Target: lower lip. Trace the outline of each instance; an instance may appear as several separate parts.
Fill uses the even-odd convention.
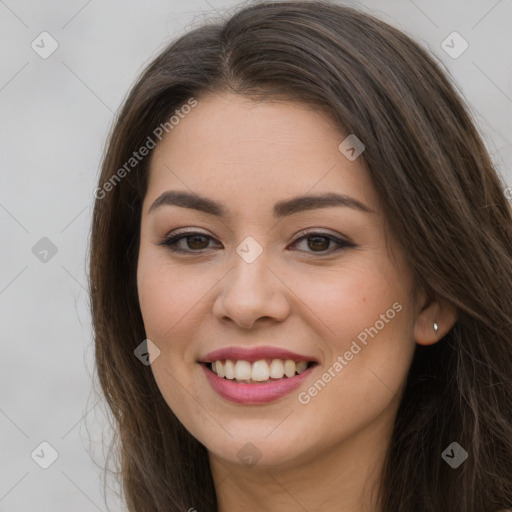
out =
[[[262,404],[271,402],[277,400],[290,393],[303,383],[308,377],[317,365],[308,368],[300,374],[290,378],[283,378],[278,380],[256,384],[239,383],[235,381],[222,378],[207,368],[206,364],[201,363],[207,379],[213,389],[222,397],[233,402],[247,404]]]

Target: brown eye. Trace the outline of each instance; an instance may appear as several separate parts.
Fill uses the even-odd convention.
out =
[[[182,238],[189,241],[188,242],[187,244],[190,249],[203,249],[207,247],[208,245],[208,241],[206,241],[206,245],[204,244],[205,240],[209,237],[204,236],[194,235],[193,236],[189,236]]]
[[[292,245],[295,246],[302,242],[307,241],[306,245],[306,249],[301,249],[302,252],[317,253],[321,256],[324,255],[328,255],[347,248],[355,247],[355,244],[352,243],[329,234],[327,234],[316,232],[311,233],[308,233],[296,240]],[[334,247],[334,249],[329,249],[331,242],[339,247]]]
[[[348,248],[355,247],[354,243],[341,239],[330,234],[326,234],[318,232],[307,233],[293,242],[293,247],[303,242],[307,242],[304,248],[299,251],[312,254],[318,254],[319,256],[328,255]],[[177,253],[192,254],[196,253],[200,254],[210,248],[210,242],[216,240],[205,234],[198,232],[185,232],[167,238],[158,244],[168,248],[172,251]],[[330,248],[332,242],[337,247]]]
[[[208,249],[210,241],[214,240],[213,238],[202,233],[196,232],[188,232],[169,237],[162,241],[159,245],[167,247],[172,251],[176,252],[189,253],[200,252]]]
[[[313,237],[309,237],[307,238],[308,242],[308,247],[315,251],[318,250],[322,251],[323,250],[327,250],[329,246],[331,241],[329,238],[322,236],[323,237],[317,236]]]

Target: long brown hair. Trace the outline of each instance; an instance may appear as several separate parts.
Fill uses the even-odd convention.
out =
[[[130,512],[184,511],[193,507],[200,511],[216,511],[216,496],[205,447],[184,429],[162,397],[150,369],[134,357],[134,349],[146,338],[138,301],[136,275],[141,209],[147,185],[149,157],[126,166],[131,157],[180,106],[209,92],[233,92],[257,100],[295,100],[324,110],[344,132],[356,134],[366,147],[362,157],[381,200],[388,223],[420,285],[433,296],[452,303],[457,308],[458,321],[445,337],[433,346],[417,346],[394,427],[381,484],[382,512],[491,512],[512,506],[512,214],[498,175],[465,106],[447,75],[429,54],[402,32],[370,15],[348,7],[317,1],[261,2],[240,8],[227,19],[197,27],[168,45],[147,67],[129,94],[116,119],[103,160],[92,221],[89,280],[96,355],[97,375],[115,422],[122,487]],[[466,462],[453,470],[440,455],[454,441],[469,453]]]

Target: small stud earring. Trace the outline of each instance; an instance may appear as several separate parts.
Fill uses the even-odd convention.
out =
[[[436,335],[438,331],[438,324],[435,322],[433,322],[433,328]]]

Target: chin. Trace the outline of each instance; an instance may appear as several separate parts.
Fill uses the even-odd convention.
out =
[[[309,444],[305,444],[305,440],[311,440],[312,431],[309,435],[303,427],[297,424],[295,430],[290,429],[290,423],[286,420],[279,426],[283,419],[282,414],[279,419],[270,421],[259,420],[245,421],[239,418],[231,423],[227,423],[223,425],[233,437],[226,434],[219,438],[205,432],[203,437],[199,439],[206,447],[212,456],[232,464],[239,464],[247,466],[263,468],[278,467],[283,469],[295,466],[301,460],[305,461],[319,453],[317,448]]]

